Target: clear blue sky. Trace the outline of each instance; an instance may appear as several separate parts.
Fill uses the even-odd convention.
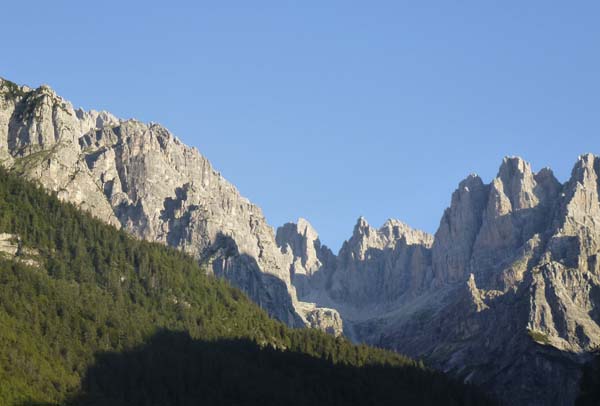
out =
[[[565,2],[543,1],[414,1],[279,1],[117,2],[10,1],[2,4],[0,76],[29,85],[48,83],[77,106],[109,110],[121,117],[161,122],[186,143],[195,146],[248,198],[262,207],[272,226],[304,216],[319,230],[323,242],[336,248],[349,236],[359,214],[378,227],[391,216],[433,233],[457,183],[472,171],[489,181],[496,173],[503,155],[521,155],[537,169],[550,165],[561,180],[565,181],[579,153],[600,151],[600,3],[592,1]]]

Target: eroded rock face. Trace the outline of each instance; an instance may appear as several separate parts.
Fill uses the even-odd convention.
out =
[[[315,309],[307,313],[306,317],[310,324],[310,327],[322,329],[326,332],[335,336],[340,336],[343,332],[343,324],[339,314],[335,309],[316,308]]]
[[[467,269],[472,252],[474,243],[482,223],[483,209],[487,205],[488,185],[484,185],[482,180],[476,175],[471,175],[460,183],[458,189],[453,193],[450,207],[445,211],[435,236],[432,252],[432,263],[435,275],[435,279],[438,285],[455,282],[463,280],[467,274]]]
[[[275,241],[273,229],[268,225],[260,209],[239,194],[235,187],[225,180],[196,149],[184,145],[166,129],[156,124],[146,124],[133,120],[119,120],[109,113],[77,110],[46,86],[34,90],[0,79],[0,158],[4,165],[56,192],[61,199],[72,202],[104,221],[123,228],[138,237],[171,245],[211,264],[214,274],[225,277],[244,290],[273,316],[292,326],[311,324],[299,308],[289,272],[291,255],[282,253]]]
[[[335,267],[335,257],[329,248],[321,244],[317,233],[312,226],[307,220],[300,218],[297,223],[288,223],[283,226],[278,228],[276,234],[276,243],[282,248],[283,252],[291,254],[293,259],[290,268],[290,272],[293,284],[295,287],[299,299],[307,298],[314,289],[319,289],[326,281],[327,275],[322,271],[325,269],[331,269]]]
[[[352,237],[343,244],[337,259],[337,269],[330,275],[329,293],[334,300],[351,303],[358,308],[376,303],[391,303],[406,294],[413,295],[420,291],[431,276],[430,257],[430,248],[434,238],[430,235],[412,228],[397,220],[388,220],[379,230],[372,227],[361,217],[355,227]]]
[[[305,219],[282,226],[275,236],[258,207],[246,200],[194,149],[184,145],[160,125],[118,119],[108,113],[76,110],[46,86],[33,90],[0,80],[0,162],[34,180],[103,220],[123,228],[139,237],[168,244],[194,255],[214,273],[242,288],[272,315],[294,326],[307,325],[375,344],[427,359],[432,365],[488,389],[508,404],[537,405],[571,405],[577,393],[580,366],[592,349],[600,345],[600,159],[590,154],[579,157],[568,182],[561,184],[548,168],[534,173],[528,163],[519,158],[505,158],[496,177],[488,185],[473,174],[460,183],[434,237],[392,219],[376,229],[360,217],[351,236],[336,256],[319,241],[317,232]]]
[[[398,221],[390,221],[379,229],[372,228],[362,217],[358,220],[351,238],[345,242],[337,257],[328,261],[331,265],[311,268],[311,275],[324,275],[312,283],[305,299],[340,310],[346,334],[356,339],[427,359],[430,363],[463,379],[483,386],[508,404],[539,405],[571,405],[576,397],[581,364],[600,343],[600,266],[597,259],[600,246],[600,159],[588,154],[580,157],[568,182],[560,184],[548,168],[535,174],[528,163],[519,158],[505,158],[495,179],[487,185],[475,174],[460,183],[434,237],[411,229]],[[297,250],[292,253],[298,258],[306,254]],[[282,245],[295,237],[277,240]]]
[[[0,233],[0,257],[21,263],[31,267],[39,267],[39,252],[32,248],[25,247],[20,236],[14,234]]]

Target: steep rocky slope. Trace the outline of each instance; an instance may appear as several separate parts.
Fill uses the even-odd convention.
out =
[[[195,149],[187,147],[159,125],[117,119],[109,113],[77,110],[46,86],[33,90],[0,80],[0,160],[6,166],[56,192],[58,196],[139,237],[168,244],[192,254],[218,275],[230,280],[275,317],[293,326],[314,326],[338,335],[343,330],[349,337],[425,358],[441,369],[485,387],[509,404],[571,404],[575,397],[582,364],[600,343],[600,197],[600,159],[590,154],[579,157],[568,182],[561,184],[547,168],[536,173],[520,158],[505,158],[496,177],[489,184],[472,174],[459,184],[434,236],[414,229],[397,220],[390,220],[377,230],[360,217],[351,236],[337,255],[320,243],[317,231],[304,219],[280,227],[275,235],[258,208],[245,199]]]
[[[225,180],[196,149],[184,145],[166,129],[157,124],[146,124],[133,120],[121,120],[106,112],[76,110],[46,85],[32,90],[0,79],[0,158],[4,165],[56,192],[61,199],[72,202],[110,224],[121,226],[134,235],[147,240],[161,242],[181,249],[210,264],[214,273],[226,278],[246,292],[273,316],[292,326],[317,325],[321,319],[327,330],[333,321],[327,318],[337,316],[332,309],[318,309],[313,305],[297,302],[294,288],[290,280],[289,267],[292,257],[282,253],[276,244],[272,228],[268,226],[260,209],[239,194],[235,187]]]
[[[600,159],[589,154],[579,157],[568,182],[561,184],[548,168],[534,174],[529,164],[519,158],[505,158],[496,177],[489,185],[473,174],[461,182],[442,218],[434,238],[395,221],[389,221],[378,231],[361,218],[337,257],[328,255],[321,268],[313,266],[304,285],[311,288],[302,298],[339,309],[348,333],[353,338],[425,358],[442,369],[485,387],[509,404],[546,405],[570,405],[577,394],[581,366],[592,350],[600,345],[600,266],[597,260],[600,246]],[[308,258],[310,254],[293,252],[297,259]],[[316,240],[316,231],[309,238]]]
[[[291,329],[271,318],[237,289],[217,278],[207,276],[193,258],[168,247],[134,238],[49,195],[45,190],[0,167],[0,405],[140,406],[155,405],[362,405],[370,403],[381,405],[418,404],[489,405],[489,399],[473,388],[425,368],[421,363],[392,352],[360,345],[311,329]]]

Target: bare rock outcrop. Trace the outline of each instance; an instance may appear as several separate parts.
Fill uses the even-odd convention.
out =
[[[106,112],[76,110],[47,86],[32,89],[0,79],[0,159],[4,165],[55,192],[62,199],[73,203],[106,222],[125,229],[137,237],[170,245],[210,263],[214,274],[225,277],[244,290],[273,316],[293,326],[311,325],[299,307],[289,271],[291,255],[282,253],[276,244],[273,230],[267,223],[260,209],[239,194],[235,187],[225,180],[198,151],[183,144],[166,129],[158,124],[145,124],[135,120],[120,120]]]
[[[431,274],[429,252],[433,239],[431,235],[411,228],[398,220],[389,220],[379,229],[372,228],[362,216],[355,225],[352,237],[344,243],[337,258],[337,269],[330,275],[329,294],[334,300],[349,303],[357,307],[378,303],[390,303],[407,294],[413,295],[421,290]]]
[[[279,227],[276,236],[259,209],[236,191],[196,149],[186,146],[160,125],[118,119],[106,112],[76,110],[45,85],[35,90],[0,79],[0,162],[103,220],[147,240],[164,243],[192,254],[214,274],[232,281],[273,316],[293,326],[309,326],[392,349],[427,360],[431,365],[489,390],[506,404],[529,405],[571,405],[576,397],[581,366],[600,345],[600,158],[590,154],[580,156],[567,183],[560,183],[548,168],[535,173],[527,162],[517,157],[504,158],[496,177],[489,184],[472,174],[459,184],[434,236],[414,229],[395,219],[377,229],[361,217],[337,256],[321,243],[315,230],[305,219]],[[17,246],[12,238],[0,237],[0,249],[11,255]]]
[[[343,318],[345,334],[353,338],[426,359],[429,363],[462,379],[487,388],[506,404],[541,405],[571,405],[577,394],[581,366],[600,342],[600,267],[598,259],[600,247],[600,159],[587,153],[579,158],[567,183],[561,184],[547,167],[535,174],[527,162],[517,157],[504,158],[496,177],[487,185],[475,174],[460,182],[433,238],[396,221],[390,221],[379,229],[372,228],[363,217],[358,220],[351,238],[345,242],[338,255],[325,266],[321,261],[311,268],[311,275],[320,275],[307,297],[321,305],[337,309]]]
[[[308,297],[313,290],[321,288],[326,282],[327,274],[322,270],[335,268],[335,257],[329,248],[321,244],[317,232],[307,220],[300,218],[297,223],[288,223],[283,226],[278,228],[276,234],[276,242],[283,252],[292,255],[292,262],[290,268],[290,272],[293,285],[295,286],[298,298],[302,299]]]
[[[20,236],[14,234],[4,233],[0,233],[0,257],[21,263],[31,267],[39,267],[39,253],[36,249],[25,247]]]

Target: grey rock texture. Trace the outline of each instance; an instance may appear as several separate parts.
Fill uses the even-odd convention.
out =
[[[6,233],[0,233],[0,257],[12,260],[33,267],[39,267],[39,252],[34,249],[25,247],[20,236]]]
[[[321,244],[317,233],[312,226],[307,220],[300,218],[297,223],[288,223],[283,226],[278,228],[276,234],[276,242],[282,248],[283,252],[291,255],[293,259],[290,268],[291,277],[299,298],[307,297],[314,288],[318,288],[323,284],[325,275],[319,272],[324,269],[330,269],[335,266],[335,257],[329,248]]]
[[[260,211],[223,178],[197,150],[186,146],[160,125],[118,119],[109,113],[77,110],[46,86],[31,90],[0,79],[0,162],[14,171],[36,181],[104,221],[122,227],[137,237],[167,244],[194,255],[208,270],[240,287],[273,316],[293,326],[310,326],[389,348],[427,360],[434,366],[488,389],[507,404],[528,405],[571,405],[576,395],[581,365],[600,344],[600,159],[590,154],[580,156],[568,181],[563,184],[546,168],[534,174],[529,163],[514,157],[504,159],[496,177],[489,184],[472,174],[460,183],[434,237],[393,219],[376,229],[361,217],[337,256],[321,243],[314,228],[304,219],[281,226],[275,234]],[[0,249],[10,255],[18,247],[10,237],[0,238]]]
[[[389,221],[380,229],[373,228],[361,217],[337,256],[312,262],[308,280],[304,282],[302,299],[339,310],[344,323],[344,332],[350,337],[426,359],[432,364],[465,380],[483,386],[507,404],[534,405],[572,405],[577,394],[581,365],[600,344],[600,267],[598,259],[600,244],[600,159],[588,153],[579,158],[567,183],[561,184],[548,168],[534,173],[528,163],[519,158],[505,158],[495,179],[487,185],[475,174],[460,183],[434,237],[415,230],[397,221]],[[280,229],[278,244],[293,244],[292,225],[285,225],[287,232]],[[308,245],[299,244],[293,252],[296,259],[316,257],[302,250]],[[314,229],[310,239],[316,240]]]
[[[324,330],[324,331],[337,337],[343,334],[343,322],[338,312],[334,309],[320,308],[314,308],[314,309],[306,313],[306,317],[310,324],[310,328],[316,328]]]
[[[335,301],[350,302],[359,307],[383,303],[392,303],[406,295],[414,296],[424,287],[431,274],[429,249],[433,241],[432,235],[416,230],[397,220],[389,220],[379,229],[372,228],[362,216],[355,225],[352,237],[344,243],[337,258],[337,266],[329,280],[329,294]]]
[[[292,255],[282,253],[276,243],[273,230],[267,223],[260,209],[239,194],[235,187],[225,180],[198,151],[183,144],[166,129],[157,124],[146,124],[133,120],[120,120],[109,113],[78,110],[46,86],[31,90],[0,79],[0,159],[4,165],[56,192],[61,199],[72,202],[102,220],[125,229],[135,236],[179,248],[210,265],[213,274],[224,277],[247,292],[251,298],[275,317],[292,326],[315,325],[314,321],[307,320],[291,282],[289,270]]]

